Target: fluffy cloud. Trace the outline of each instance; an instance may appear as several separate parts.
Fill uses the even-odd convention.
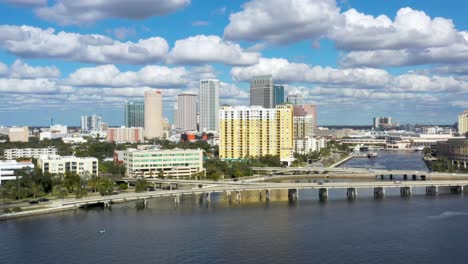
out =
[[[440,47],[449,45],[453,43],[460,37],[451,20],[438,17],[434,19],[432,19],[422,11],[418,11],[407,7],[399,10],[393,22],[387,16],[383,15],[376,17],[360,13],[354,9],[350,9],[342,14],[344,18],[344,24],[337,24],[330,32],[329,37],[335,41],[338,48],[346,50],[351,50],[402,49],[436,47]]]
[[[233,67],[231,74],[234,80],[239,81],[248,81],[254,76],[259,75],[272,74],[275,80],[283,82],[299,82],[335,84],[352,84],[357,86],[368,87],[381,86],[382,83],[390,80],[391,76],[384,70],[368,68],[344,69],[345,70],[326,67],[325,68],[318,66],[312,67],[303,63],[293,63],[281,58],[273,58],[271,59],[261,58],[258,64],[246,67]]]
[[[468,32],[460,32],[460,38],[454,43],[450,45],[442,47],[434,47],[422,49],[383,50],[361,51],[356,51],[350,52],[342,57],[340,61],[340,64],[345,67],[360,67],[364,66],[373,67],[396,66],[411,65],[434,64],[456,64],[465,63],[468,59]]]
[[[231,70],[231,74],[234,80],[239,81],[249,81],[253,76],[258,75],[272,74],[275,81],[294,83],[303,83],[320,84],[324,87],[337,88],[348,88],[377,91],[384,90],[387,92],[400,93],[454,92],[461,93],[468,93],[468,83],[450,76],[429,76],[422,74],[411,73],[395,76],[382,69],[366,68],[338,69],[327,67],[325,68],[317,66],[313,67],[302,63],[292,63],[284,59],[276,58],[271,59],[261,59],[259,63],[248,67],[235,67]]]
[[[60,85],[53,80],[43,78],[33,79],[9,79],[5,78],[0,80],[0,93],[15,94],[44,94],[65,93],[69,93],[73,91],[72,87],[64,85]]]
[[[183,8],[190,4],[190,0],[105,0],[93,1],[57,0],[53,5],[36,9],[36,14],[43,19],[63,25],[80,24],[92,23],[101,20],[110,18],[137,19],[142,19],[154,16],[160,16],[168,14]]]
[[[230,22],[224,31],[225,38],[233,40],[264,41],[275,43],[289,43],[300,40],[309,39],[315,39],[326,35],[331,25],[337,24],[341,20],[340,11],[336,4],[336,0],[253,0],[243,5],[243,10],[230,15]]]
[[[56,78],[60,77],[60,71],[54,66],[40,66],[34,67],[27,64],[20,60],[17,60],[9,67],[2,63],[0,63],[0,76],[18,79],[24,79],[45,78]]]
[[[36,27],[3,25],[0,28],[0,47],[11,53],[21,57],[30,58],[65,59],[63,60],[102,64],[115,63],[142,64],[160,61],[166,54],[169,48],[168,43],[163,39],[159,37],[154,37],[146,39],[142,39],[137,42],[121,42],[102,35],[93,34],[85,35],[74,33],[60,32],[56,33],[55,30],[50,28],[45,30]]]
[[[175,45],[169,54],[167,59],[169,63],[173,63],[202,64],[211,62],[218,63],[222,63],[232,65],[249,65],[257,63],[260,56],[260,54],[256,52],[249,52],[245,51],[237,44],[224,40],[217,36],[211,35],[209,36],[201,35],[191,37],[176,41]]]
[[[150,86],[155,88],[184,86],[188,83],[187,74],[188,74],[187,70],[183,67],[170,68],[165,66],[146,66],[135,72],[132,71],[122,72],[114,65],[102,65],[95,67],[81,68],[70,74],[69,78],[64,81],[67,84],[77,86],[89,86],[112,87],[127,87]]]

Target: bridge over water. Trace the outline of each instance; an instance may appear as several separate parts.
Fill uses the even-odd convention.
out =
[[[453,193],[463,193],[465,186],[468,186],[468,180],[452,180],[450,181],[382,181],[360,182],[342,182],[320,183],[266,183],[268,182],[256,183],[222,184],[199,188],[159,191],[140,193],[125,193],[116,195],[93,198],[89,198],[77,199],[63,202],[61,206],[68,206],[81,207],[96,204],[103,204],[106,206],[116,202],[124,202],[142,200],[146,206],[146,200],[151,198],[172,197],[176,205],[180,203],[180,197],[184,195],[201,195],[201,198],[209,202],[211,199],[211,193],[224,193],[227,200],[239,202],[242,200],[242,191],[258,191],[259,199],[269,201],[271,190],[287,190],[289,199],[296,200],[299,198],[299,190],[313,189],[318,190],[320,200],[327,200],[329,189],[345,189],[347,198],[354,199],[357,197],[358,189],[373,189],[375,198],[381,198],[385,196],[385,190],[391,188],[399,188],[401,196],[411,196],[413,188],[425,188],[427,195],[436,195],[441,187],[447,187]]]

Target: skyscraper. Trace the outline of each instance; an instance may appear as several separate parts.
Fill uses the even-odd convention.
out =
[[[217,131],[219,127],[219,105],[220,107],[219,99],[219,95],[220,81],[215,79],[206,79],[200,80],[199,99],[199,105],[200,127],[199,125],[200,132]]]
[[[294,142],[293,141],[293,106],[289,105],[280,105],[273,108],[266,109],[260,106],[255,106],[247,107],[243,106],[233,107],[221,107],[220,112],[220,119],[219,148],[220,158],[228,160],[269,155],[278,156],[282,162],[290,163],[294,160],[293,155]]]
[[[178,102],[178,107],[177,128],[187,131],[192,131],[197,130],[197,111],[196,106],[197,98],[197,94],[190,92],[185,92],[178,95],[177,104]]]
[[[261,106],[265,108],[275,108],[275,100],[273,85],[273,80],[272,75],[267,75],[263,76],[254,76],[250,83],[250,106]]]
[[[125,113],[124,117],[125,121],[125,126],[129,128],[134,127],[144,127],[144,103],[142,102],[132,102],[126,101],[125,104]]]
[[[99,115],[93,115],[89,116],[81,116],[81,130],[84,131],[88,132],[95,131],[101,131],[102,123],[102,117]]]
[[[153,90],[149,90],[144,93],[144,119],[145,137],[149,139],[162,137],[163,133],[163,127],[162,123],[163,117],[163,113],[162,96],[161,91]]]
[[[284,104],[285,103],[284,92],[285,86],[283,85],[274,85],[274,100],[275,106],[278,105]]]
[[[466,110],[458,116],[458,131],[461,135],[462,134],[468,133],[468,110]]]

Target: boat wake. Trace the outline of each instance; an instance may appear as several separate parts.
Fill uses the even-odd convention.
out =
[[[455,212],[447,211],[437,216],[430,216],[427,218],[434,219],[445,219],[453,217],[462,216],[468,216],[468,212]]]

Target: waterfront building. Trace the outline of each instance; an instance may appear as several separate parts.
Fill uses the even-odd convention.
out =
[[[461,135],[462,134],[468,133],[468,110],[466,110],[458,116],[458,131]]]
[[[134,102],[126,101],[125,104],[124,119],[125,123],[125,127],[129,128],[136,127],[144,127],[144,102]]]
[[[294,160],[293,155],[294,148],[293,133],[293,105],[280,105],[275,108],[264,108],[260,106],[255,106],[247,107],[243,106],[233,107],[221,107],[220,112],[220,121],[219,146],[220,158],[226,160],[232,160],[269,155],[278,156],[283,163],[290,163]]]
[[[101,131],[102,123],[102,117],[99,115],[93,115],[89,116],[81,116],[81,130],[84,132]]]
[[[24,127],[13,127],[9,128],[8,134],[10,143],[11,142],[29,142],[29,128],[26,126],[22,126]]]
[[[286,85],[281,85],[275,84],[274,87],[274,106],[284,104],[285,102],[284,94],[285,86]]]
[[[124,127],[120,127],[118,128],[108,128],[107,133],[107,141],[111,142],[124,143],[136,143],[144,141],[144,132],[142,127],[130,127],[132,128]]]
[[[19,162],[15,160],[0,160],[0,186],[2,183],[2,181],[9,180],[16,180],[15,171],[22,169],[27,169],[34,170],[34,164],[31,162],[22,162],[24,161]]]
[[[294,141],[294,148],[296,153],[301,154],[309,154],[313,152],[317,152],[326,147],[326,140],[323,138],[304,137],[302,138],[295,138]]]
[[[296,138],[313,137],[317,129],[317,119],[316,106],[309,104],[307,105],[293,105],[294,113],[294,137]]]
[[[144,125],[145,137],[149,139],[158,138],[162,137],[163,133],[162,118],[163,120],[163,108],[162,95],[161,91],[153,90],[149,90],[144,93]]]
[[[301,105],[303,102],[303,97],[301,93],[297,92],[292,92],[294,93],[289,93],[287,97],[286,102],[295,105]]]
[[[451,161],[452,165],[456,164],[460,167],[467,169],[468,167],[468,138],[460,138],[456,139],[450,139],[444,142],[437,142],[437,152],[438,156],[447,157]]]
[[[83,175],[88,173],[92,175],[98,175],[98,159],[93,157],[80,157],[70,156],[48,155],[44,155],[39,157],[37,161],[37,166],[41,169],[42,173],[48,172],[52,174],[64,174],[68,172],[75,173],[79,175]]]
[[[165,150],[147,148],[145,149],[127,149],[124,153],[124,163],[126,167],[126,175],[129,177],[157,177],[161,175],[182,178],[190,177],[198,173],[204,173],[203,162],[203,150],[199,149],[163,149]]]
[[[176,124],[177,128],[186,131],[197,131],[197,110],[196,106],[197,98],[197,94],[190,92],[185,92],[178,95],[177,102],[178,107],[177,115],[178,113],[177,121],[178,123]]]
[[[18,159],[23,158],[38,158],[42,155],[56,155],[58,150],[54,147],[49,147],[47,148],[28,148],[20,149],[22,148],[6,149],[4,151],[4,157],[8,160]]]
[[[218,131],[219,127],[219,108],[220,106],[219,97],[220,81],[215,79],[204,79],[200,81],[199,96],[199,116],[200,120],[199,125],[200,132]]]
[[[266,75],[262,76],[254,76],[250,83],[250,106],[261,106],[265,108],[274,108],[275,106],[274,96],[273,81],[272,75]]]
[[[375,129],[385,129],[394,127],[394,124],[392,120],[392,117],[374,117],[373,120],[373,125]]]

